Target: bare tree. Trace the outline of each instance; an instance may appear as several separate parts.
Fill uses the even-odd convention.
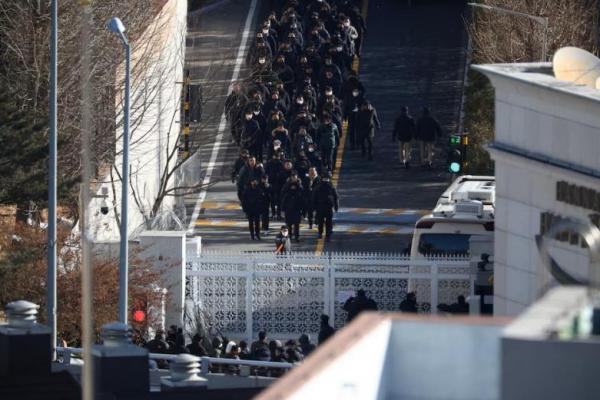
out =
[[[488,10],[474,9],[474,18],[469,28],[473,43],[473,61],[477,63],[520,62],[530,62],[540,60],[544,33],[543,26],[530,18],[503,14]],[[596,45],[597,35],[597,9],[595,0],[576,0],[572,1],[556,0],[483,0],[479,3],[548,18],[548,49],[550,54],[564,46],[574,46],[581,47],[593,52],[597,51]]]
[[[473,18],[468,26],[473,48],[472,63],[499,63],[532,62],[541,60],[544,37],[543,25],[529,18],[499,13],[489,10],[473,9]],[[558,49],[565,46],[577,46],[597,54],[598,9],[595,0],[481,0],[479,3],[548,18],[548,54],[552,55]],[[472,70],[469,74],[469,82],[466,87],[465,116],[465,127],[470,132],[471,142],[469,148],[469,173],[493,174],[493,163],[484,147],[494,138],[494,92],[488,79]]]

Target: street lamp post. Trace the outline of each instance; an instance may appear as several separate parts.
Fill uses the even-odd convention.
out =
[[[128,313],[128,225],[128,197],[129,175],[129,125],[130,103],[130,45],[125,33],[125,27],[119,18],[113,17],[108,23],[109,30],[118,34],[122,41],[125,49],[126,62],[125,67],[125,85],[124,112],[123,143],[122,190],[120,236],[119,280],[119,321],[127,325]]]
[[[484,9],[489,11],[493,11],[501,13],[529,18],[537,22],[542,24],[544,31],[543,39],[542,56],[542,60],[544,63],[547,59],[548,31],[548,18],[525,13],[484,4],[474,3],[467,3],[471,7]]]
[[[48,186],[48,227],[47,231],[48,239],[48,248],[47,261],[48,267],[47,290],[47,322],[51,330],[51,354],[52,360],[56,360],[57,331],[57,256],[56,239],[57,233],[56,229],[57,209],[57,34],[58,0],[52,0],[51,8],[50,69],[49,112],[49,163]]]

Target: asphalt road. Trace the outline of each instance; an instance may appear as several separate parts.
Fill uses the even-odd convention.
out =
[[[449,181],[444,163],[439,156],[432,170],[417,167],[406,170],[400,167],[397,144],[391,142],[391,131],[396,114],[402,105],[408,106],[413,114],[427,104],[448,134],[456,129],[463,75],[465,38],[461,17],[464,7],[463,1],[412,2],[410,8],[405,1],[369,0],[367,19],[368,31],[360,64],[360,72],[368,97],[377,109],[383,125],[375,140],[374,161],[368,162],[346,146],[342,155],[338,186],[342,208],[336,217],[333,240],[328,243],[318,242],[315,229],[309,231],[304,223],[301,229],[301,242],[294,247],[296,251],[327,251],[365,251],[398,252],[406,249],[412,227],[421,214],[431,209]],[[197,168],[190,168],[190,177],[202,180],[209,171],[211,185],[200,203],[197,195],[187,196],[185,203],[188,216],[195,216],[190,224],[190,233],[202,236],[204,250],[274,250],[273,238],[281,222],[272,222],[271,234],[258,243],[250,240],[244,216],[237,204],[235,187],[229,180],[230,170],[238,150],[229,143],[229,128],[225,127],[219,152],[214,153],[223,107],[251,1],[220,1],[216,6],[194,16],[189,29],[186,63],[190,69],[192,81],[202,84],[204,101],[203,121],[194,127],[194,141],[199,150],[195,157]],[[254,13],[264,15],[267,2],[260,2]],[[248,72],[241,68],[241,78]],[[193,171],[201,171],[198,178]]]
[[[413,167],[407,171],[400,165],[398,144],[391,141],[394,120],[402,106],[406,106],[416,119],[424,106],[429,107],[434,117],[440,122],[445,135],[455,132],[458,120],[464,71],[466,34],[461,16],[465,8],[465,1],[407,1],[369,0],[366,39],[360,65],[360,75],[366,90],[366,95],[377,110],[382,126],[374,141],[374,161],[369,162],[362,158],[359,150],[350,151],[348,146],[344,154],[338,189],[344,207],[363,207],[391,209],[431,210],[439,196],[448,185],[450,178],[446,171],[444,150],[445,138],[440,141],[432,170],[421,168],[417,144],[413,146]],[[326,251],[371,251],[402,252],[407,248],[410,238],[406,233],[390,234],[366,233],[358,235],[342,233],[324,247]],[[371,221],[372,228],[381,222]]]

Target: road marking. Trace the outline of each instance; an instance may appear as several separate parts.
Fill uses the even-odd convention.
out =
[[[343,126],[344,136],[343,134],[344,139],[340,141],[340,145],[338,148],[336,161],[335,170],[332,177],[332,183],[336,189],[338,182],[342,165],[343,157],[344,153],[345,143],[347,139],[348,131],[348,122],[344,120]],[[316,255],[320,255],[323,253],[324,245],[324,239],[322,238],[318,240],[316,248]],[[359,72],[360,62],[360,58],[355,56],[352,64],[352,68],[358,76]],[[365,22],[367,18],[368,8],[368,0],[364,0],[362,10],[362,14]],[[339,231],[339,226],[336,226],[336,231]]]
[[[206,174],[202,182],[203,189],[199,195],[191,218],[189,227],[187,233],[194,234],[195,221],[197,220],[208,190],[207,186],[210,182],[217,160],[218,154],[222,144],[225,130],[227,123],[225,111],[223,111],[215,140],[212,150],[210,160],[207,166]],[[246,47],[250,33],[252,23],[257,4],[257,0],[252,0],[248,14],[245,23],[243,34],[237,54],[235,67],[229,84],[230,86],[238,79],[246,50]]]
[[[335,169],[332,175],[332,183],[335,188],[337,188],[340,172],[342,165],[346,139],[348,134],[348,122],[344,120],[342,129],[344,133],[343,138],[340,142],[337,152],[335,167]],[[317,255],[321,255],[324,248],[325,240],[326,239],[322,238],[317,240],[316,253]],[[339,230],[337,226],[335,230]]]
[[[393,216],[420,216],[428,214],[432,211],[423,209],[411,209],[399,208],[395,209],[377,208],[367,208],[345,207],[341,207],[338,211],[337,215],[344,214],[370,215]],[[206,210],[242,210],[238,201],[215,201],[209,200],[202,203],[202,208]]]
[[[335,233],[344,233],[359,234],[363,233],[374,234],[410,234],[414,231],[412,226],[372,225],[335,224]],[[245,234],[248,227],[248,222],[244,220],[220,219],[198,219],[194,225],[200,228],[207,227],[216,228],[243,228]],[[304,237],[307,237],[309,232],[316,236],[316,229],[310,230],[306,228],[304,223],[301,228],[301,232]]]

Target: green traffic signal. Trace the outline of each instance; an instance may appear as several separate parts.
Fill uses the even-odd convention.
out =
[[[449,171],[453,173],[459,173],[461,168],[461,166],[459,162],[451,162],[449,165]]]

